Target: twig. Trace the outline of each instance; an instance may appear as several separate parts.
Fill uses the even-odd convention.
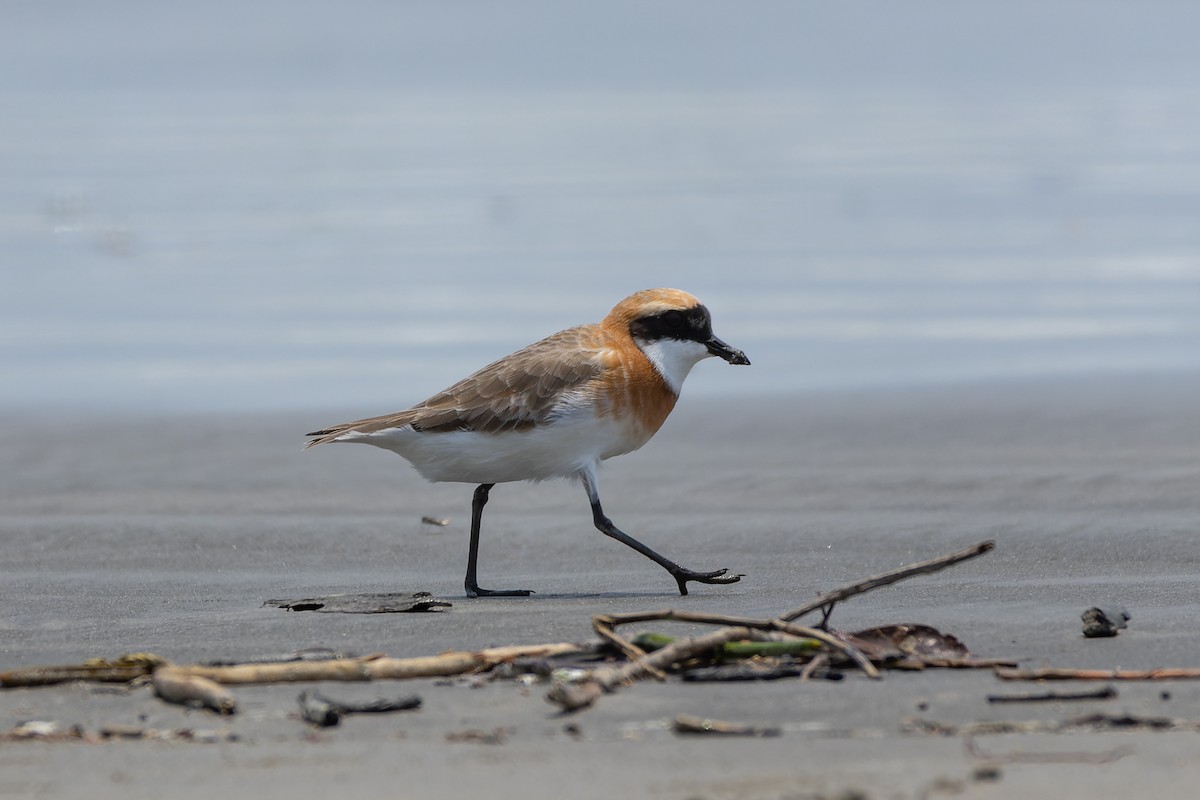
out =
[[[61,666],[40,666],[16,669],[0,673],[0,687],[9,688],[47,686],[73,681],[83,681],[117,683],[126,683],[139,677],[150,674],[154,668],[150,665],[110,666],[65,665]]]
[[[645,657],[647,652],[615,632],[613,618],[603,615],[597,615],[592,618],[593,629],[600,637],[608,641],[616,647],[630,660],[637,660]],[[653,669],[650,674],[657,680],[662,681],[666,680],[666,676],[661,670]]]
[[[825,669],[829,663],[829,656],[825,653],[820,653],[809,661],[805,666],[799,680],[806,682],[810,680],[819,672]]]
[[[880,678],[880,671],[857,647],[823,630],[796,625],[793,620],[820,608],[826,608],[826,621],[835,602],[917,575],[932,573],[991,551],[995,542],[986,541],[970,548],[869,578],[831,592],[804,606],[771,619],[763,619],[665,609],[660,611],[599,615],[593,618],[593,627],[632,659],[622,667],[610,667],[593,670],[585,680],[575,683],[555,683],[546,698],[568,712],[590,706],[599,696],[619,684],[647,673],[661,675],[660,669],[733,640],[750,637],[753,631],[771,631],[819,641],[831,650],[838,652],[857,665],[870,678]],[[722,625],[726,626],[706,635],[678,641],[649,654],[638,655],[640,649],[617,634],[614,629],[619,625],[647,621],[674,621]]]
[[[765,619],[665,609],[660,611],[608,615],[603,617],[604,623],[611,627],[617,625],[636,622],[659,621],[670,621],[715,624],[786,633],[793,636],[817,640],[834,650],[842,653],[862,670],[870,678],[880,678],[879,670],[856,647],[824,631],[797,625],[783,618]],[[597,621],[593,618],[594,627]]]
[[[796,636],[818,640],[835,650],[841,653],[858,666],[868,678],[875,679],[881,678],[881,674],[875,666],[858,648],[827,632],[776,619],[770,621],[773,628]]]
[[[1110,685],[1097,690],[1076,692],[1058,692],[1054,691],[1016,695],[987,695],[987,703],[1051,702],[1113,699],[1118,696],[1117,690]]]
[[[606,667],[593,670],[584,681],[574,684],[556,683],[547,694],[547,700],[558,705],[565,711],[572,711],[589,706],[603,693],[624,682],[638,678],[652,670],[660,670],[674,663],[708,651],[728,641],[746,638],[752,635],[750,629],[737,627],[726,627],[702,636],[678,640],[667,646],[618,667]]]
[[[1118,669],[1110,670],[1088,669],[1050,668],[1023,670],[998,667],[994,671],[996,677],[1002,680],[1020,680],[1024,681],[1039,680],[1063,680],[1146,681],[1180,679],[1200,679],[1200,667],[1162,668],[1146,670],[1126,670]]]
[[[993,550],[995,545],[994,541],[988,540],[969,548],[943,556],[880,574],[848,585],[821,596],[806,604],[779,616],[780,620],[791,621],[817,610],[828,607],[826,622],[833,605],[850,597],[901,581],[914,576],[936,572],[966,560],[977,557]]]
[[[156,667],[166,664],[166,659],[150,653],[130,653],[111,660],[101,659],[92,659],[82,664],[71,665],[37,666],[17,669],[0,673],[0,687],[9,688],[53,685],[77,680],[99,682],[126,683],[142,676],[151,674]]]

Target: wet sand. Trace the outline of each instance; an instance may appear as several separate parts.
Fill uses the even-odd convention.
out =
[[[980,656],[1017,658],[1023,665],[1130,669],[1200,665],[1197,576],[1200,572],[1200,375],[1157,375],[754,398],[685,398],[665,429],[641,452],[608,462],[600,480],[607,513],[623,528],[686,566],[744,572],[743,582],[678,597],[666,572],[592,529],[583,490],[568,483],[497,486],[486,512],[480,574],[483,586],[537,588],[533,598],[471,601],[461,597],[471,487],[426,484],[396,456],[366,447],[326,447],[300,454],[304,430],[384,409],[360,408],[274,416],[9,415],[0,486],[0,669],[149,650],[181,663],[317,647],[408,656],[494,645],[589,639],[591,614],[673,607],[767,617],[861,577],[994,538],[997,551],[965,565],[855,598],[839,607],[832,624],[846,630],[893,622],[923,622],[955,634]],[[833,682],[700,685],[643,683],[602,699],[595,709],[564,719],[543,701],[544,687],[498,683],[478,689],[459,682],[319,686],[331,696],[363,699],[415,691],[425,699],[421,711],[352,719],[316,735],[293,716],[298,685],[236,688],[242,712],[229,720],[160,704],[143,688],[124,695],[81,685],[0,692],[0,731],[25,720],[233,731],[240,741],[209,745],[147,742],[0,744],[0,797],[389,796],[752,798],[831,797],[853,789],[874,797],[1191,797],[1200,774],[1195,733],[1080,733],[977,736],[980,751],[1018,756],[989,780],[961,737],[903,733],[904,721],[1057,720],[1094,712],[1200,720],[1200,682],[1123,683],[1115,701],[988,705],[986,695],[1033,689],[999,682],[988,672],[930,671]],[[261,605],[266,599],[327,593],[420,590],[448,598],[454,608],[428,616],[289,613]],[[668,727],[679,713],[782,726],[781,738],[755,740],[679,738]],[[1109,601],[1131,610],[1131,627],[1113,640],[1084,640],[1079,612]],[[447,733],[504,728],[503,744],[450,743]],[[1078,762],[1125,745],[1133,751],[1104,765]],[[446,528],[421,524],[423,514],[451,520]]]

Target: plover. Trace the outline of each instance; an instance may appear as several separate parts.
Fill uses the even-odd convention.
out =
[[[680,566],[617,528],[602,510],[596,479],[600,461],[639,449],[655,434],[675,405],[686,376],[698,361],[715,355],[734,365],[749,365],[746,355],[713,335],[709,311],[695,296],[676,289],[649,289],[624,298],[600,323],[569,328],[535,343],[489,365],[416,406],[400,412],[331,426],[311,433],[307,447],[333,442],[366,442],[404,456],[426,480],[477,483],[473,498],[468,564],[464,585],[468,596],[527,596],[532,590],[488,590],[477,583],[477,560],[482,512],[494,484],[521,480],[538,481],[562,477],[579,479],[588,494],[595,528],[657,562],[675,578],[681,595],[688,595],[687,583],[729,584],[741,578],[725,569],[700,573]]]

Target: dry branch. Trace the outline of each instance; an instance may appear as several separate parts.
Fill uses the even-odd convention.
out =
[[[45,686],[74,681],[125,683],[149,674],[157,667],[166,663],[165,659],[150,653],[130,653],[111,660],[93,659],[81,664],[71,665],[37,666],[17,669],[0,673],[0,687],[7,688]]]
[[[656,670],[664,669],[677,662],[709,651],[728,641],[747,638],[754,634],[747,628],[726,627],[702,636],[681,639],[665,647],[618,667],[605,667],[592,670],[588,678],[576,684],[556,683],[547,694],[547,700],[558,705],[565,711],[573,711],[589,706],[596,698],[620,684]]]
[[[428,657],[396,658],[377,656],[314,662],[294,662],[225,666],[191,666],[174,668],[187,674],[206,678],[222,684],[248,684],[317,681],[346,681],[393,680],[450,676],[488,669],[515,658],[546,657],[582,652],[583,646],[572,643],[547,644],[490,648],[479,651],[456,651]]]
[[[840,652],[873,679],[881,676],[870,660],[852,645],[825,631],[793,624],[780,618],[766,619],[665,609],[660,611],[607,615],[593,617],[593,625],[598,631],[602,628],[610,629],[617,625],[637,622],[658,621],[671,621],[722,625],[777,632],[796,637],[820,641],[832,650]]]
[[[988,703],[1058,702],[1069,701],[1082,701],[1114,699],[1119,695],[1115,687],[1107,686],[1100,689],[1077,692],[1064,692],[1052,691],[1037,693],[1014,695],[988,695],[986,699]]]
[[[83,681],[113,683],[125,683],[151,673],[152,667],[148,665],[126,666],[109,666],[66,665],[62,666],[40,666],[16,669],[0,673],[0,687],[9,688],[46,686],[75,681]]]
[[[806,605],[771,619],[764,619],[666,609],[657,611],[593,616],[593,627],[598,633],[625,653],[631,659],[625,666],[598,668],[582,681],[571,684],[556,683],[547,694],[547,699],[569,712],[590,706],[599,696],[620,684],[648,674],[660,677],[659,671],[677,662],[709,651],[730,641],[752,637],[757,632],[765,631],[820,641],[830,651],[839,653],[855,664],[870,678],[880,678],[880,672],[867,656],[851,643],[824,630],[795,624],[794,620],[817,609],[826,608],[826,621],[835,602],[918,575],[929,574],[991,551],[995,542],[986,541],[970,548],[868,578],[829,593]],[[709,634],[675,642],[648,655],[614,631],[618,625],[650,621],[673,621],[727,626]]]
[[[817,610],[827,608],[826,619],[834,604],[851,597],[919,575],[930,574],[989,552],[995,548],[995,541],[988,540],[966,549],[943,556],[883,573],[845,586],[821,596],[810,602],[779,616],[780,620],[791,621]]]

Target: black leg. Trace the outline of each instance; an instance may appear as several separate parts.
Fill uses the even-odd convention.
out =
[[[728,569],[723,569],[710,572],[698,572],[684,568],[617,528],[603,512],[593,478],[585,473],[582,477],[591,505],[595,527],[606,535],[619,541],[654,561],[668,571],[676,579],[681,596],[688,596],[687,582],[692,581],[708,584],[728,584],[738,582],[742,576],[741,574],[728,575]]]
[[[473,497],[468,566],[464,585],[468,598],[495,596],[529,596],[533,590],[490,590],[479,587],[477,580],[477,564],[481,521],[483,509],[488,500],[490,490],[495,484],[481,484],[476,489]]]

